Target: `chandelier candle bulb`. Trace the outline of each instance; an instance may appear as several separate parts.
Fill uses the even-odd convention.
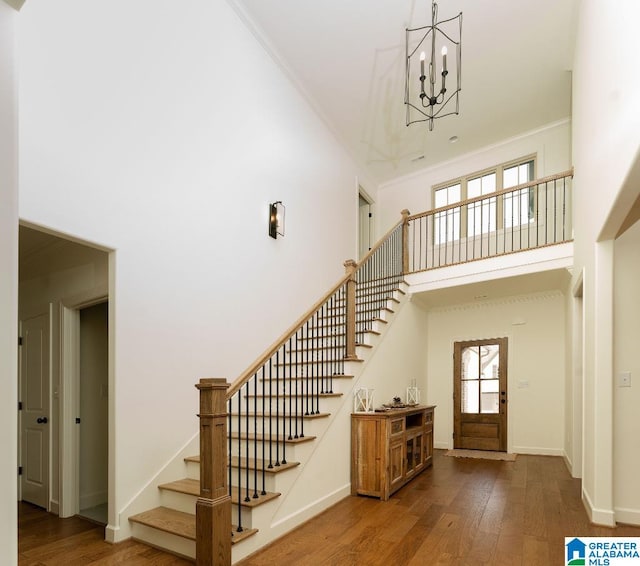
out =
[[[421,76],[423,76],[425,75],[424,68],[424,64],[426,56],[425,52],[423,50],[420,55],[421,72]]]
[[[443,59],[443,75],[446,74],[447,70],[447,52],[448,54],[447,45],[443,46],[441,52]]]

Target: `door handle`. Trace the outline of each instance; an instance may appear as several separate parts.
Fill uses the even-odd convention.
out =
[[[48,421],[47,417],[38,417],[37,419],[37,423],[40,424],[46,424]]]

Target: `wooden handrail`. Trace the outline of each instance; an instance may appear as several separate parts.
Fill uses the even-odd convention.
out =
[[[284,343],[300,329],[307,320],[311,318],[320,307],[342,286],[352,277],[352,273],[347,273],[309,309],[300,317],[274,342],[263,353],[259,358],[231,384],[227,392],[227,399],[231,398],[261,367],[281,348]],[[354,271],[364,264],[368,259],[404,221],[404,218],[393,226],[356,265]]]
[[[227,392],[227,398],[231,398],[279,349],[289,338],[297,332],[308,319],[312,317],[319,308],[349,279],[350,275],[345,275],[291,326],[246,370],[231,384]]]
[[[573,167],[570,170],[543,178],[491,193],[468,199],[452,204],[422,212],[408,217],[408,221],[410,221],[444,212],[449,210],[453,210],[467,206],[471,204],[510,193],[519,191],[524,189],[543,184],[569,177],[573,177]]]
[[[356,270],[366,262],[384,243],[395,230],[403,223],[404,219],[401,219],[389,230],[382,236],[379,240],[357,264]]]

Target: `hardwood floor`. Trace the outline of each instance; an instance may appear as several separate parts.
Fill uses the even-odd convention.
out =
[[[564,564],[564,536],[640,536],[640,527],[621,526],[611,529],[590,524],[581,501],[580,481],[571,478],[562,459],[558,457],[520,455],[512,462],[447,457],[439,449],[434,456],[434,466],[392,496],[388,503],[365,497],[349,497],[258,553],[240,562],[240,566],[305,565],[387,565],[400,566],[451,565],[530,566]]]
[[[564,536],[640,536],[640,527],[622,526],[612,529],[590,525],[581,500],[580,481],[571,478],[561,458],[519,455],[514,462],[451,458],[438,449],[434,456],[434,466],[393,495],[387,503],[367,497],[348,497],[330,509],[239,564],[243,566],[324,565],[430,566],[435,565],[545,566],[564,563]],[[162,566],[191,564],[186,561],[133,541],[112,545],[103,541],[103,528],[78,518],[61,520],[27,504],[21,504],[19,512],[19,566],[63,565],[72,566],[122,564],[129,566],[147,565]]]
[[[18,548],[19,566],[46,566],[63,565],[67,566],[104,565],[118,564],[130,566],[147,566],[192,565],[193,563],[131,540],[114,545],[104,542],[104,528],[88,521],[77,517],[61,519],[27,503],[19,503]]]

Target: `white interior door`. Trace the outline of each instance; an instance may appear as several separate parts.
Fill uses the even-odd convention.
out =
[[[49,343],[49,312],[22,321],[21,374],[21,401],[22,405],[21,418],[21,464],[22,468],[21,483],[22,499],[42,507],[48,510],[49,480],[50,401],[49,396],[50,380]]]

